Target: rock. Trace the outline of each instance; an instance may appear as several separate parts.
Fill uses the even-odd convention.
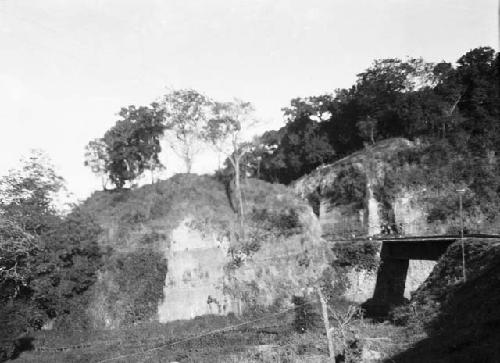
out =
[[[361,358],[363,363],[376,362],[382,359],[382,355],[381,353],[377,351],[364,348],[363,349]]]

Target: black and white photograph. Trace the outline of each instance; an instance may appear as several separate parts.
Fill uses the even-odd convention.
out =
[[[0,362],[36,363],[500,363],[500,0],[0,0]]]

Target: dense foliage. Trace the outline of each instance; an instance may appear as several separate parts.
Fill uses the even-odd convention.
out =
[[[120,190],[127,182],[131,183],[140,176],[146,170],[154,171],[162,167],[158,157],[161,150],[160,139],[165,130],[164,115],[165,111],[155,102],[149,107],[143,106],[139,107],[131,106],[127,108],[122,108],[119,114],[121,118],[116,124],[105,133],[104,137],[90,141],[86,147],[86,156],[85,165],[90,167],[92,171],[110,181]]]
[[[101,264],[101,252],[96,241],[101,230],[91,216],[76,208],[64,217],[58,214],[52,202],[54,194],[62,188],[63,182],[43,155],[38,153],[25,161],[19,170],[14,170],[0,180],[1,191],[0,210],[0,319],[2,325],[1,334],[0,358],[13,354],[14,340],[26,330],[39,328],[50,319],[57,317],[60,322],[71,314],[73,320],[85,320],[84,312],[87,301],[87,292],[96,280],[96,273]]]
[[[351,88],[336,90],[334,94],[292,100],[290,107],[283,109],[288,122],[281,130],[267,132],[260,137],[248,163],[248,171],[265,180],[287,183],[309,172],[320,164],[333,161],[360,149],[366,144],[393,137],[418,138],[431,144],[444,143],[449,146],[450,158],[474,160],[474,164],[484,164],[488,156],[499,152],[500,98],[500,57],[492,48],[484,47],[471,50],[459,59],[456,65],[444,62],[436,64],[427,63],[420,59],[387,59],[375,61],[371,67],[359,74],[356,82]],[[448,161],[443,154],[440,158],[444,164]]]
[[[120,325],[124,326],[144,321],[155,320],[158,304],[163,297],[163,290],[167,268],[167,262],[162,253],[148,248],[143,248],[133,251],[114,254],[106,263],[106,268],[102,279],[96,284],[96,293],[104,297],[103,301],[98,298],[94,303],[93,310],[105,315],[100,317],[102,322],[109,318],[115,327]]]
[[[324,191],[325,195],[331,202],[332,206],[352,204],[353,207],[358,209],[363,207],[366,196],[366,175],[353,166],[347,166],[340,169],[332,185],[331,185]]]
[[[366,270],[364,271],[375,272],[380,262],[378,255],[380,248],[380,243],[371,241],[362,241],[363,242],[338,243],[334,245],[332,249],[335,256],[335,265],[349,269],[353,269],[359,271]]]
[[[497,240],[466,239],[465,246],[466,281],[463,280],[462,269],[462,250],[460,242],[451,245],[441,258],[429,277],[412,295],[411,303],[392,310],[391,316],[394,322],[406,325],[410,334],[421,334],[425,331],[427,338],[422,340],[406,351],[394,357],[394,362],[438,361],[442,362],[471,361],[496,362],[500,357],[500,350],[497,343],[500,336],[500,329],[498,323],[500,316],[497,307],[500,301],[500,250]]]

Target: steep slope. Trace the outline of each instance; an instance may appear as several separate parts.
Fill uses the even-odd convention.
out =
[[[467,279],[465,284],[462,279],[462,255],[460,242],[451,245],[429,277],[415,293],[409,305],[394,312],[394,318],[408,325],[411,331],[418,332],[422,324],[428,336],[409,350],[395,357],[390,361],[403,362],[494,362],[500,361],[500,298],[500,240],[467,239],[465,242]]]
[[[311,173],[297,180],[293,185],[298,195],[309,200],[319,216],[325,238],[329,239],[350,238],[357,236],[370,236],[382,234],[409,235],[456,234],[460,230],[459,197],[457,190],[464,189],[463,200],[463,219],[466,232],[499,233],[498,213],[500,205],[497,201],[498,189],[495,185],[498,173],[495,158],[486,163],[472,155],[459,155],[447,142],[440,140],[410,141],[399,137],[380,141],[331,164],[319,167]]]
[[[291,296],[304,288],[300,278],[301,268],[298,264],[299,256],[322,242],[318,222],[307,203],[299,199],[286,186],[254,180],[243,181],[243,193],[245,201],[245,235],[241,234],[229,188],[212,177],[181,174],[157,184],[120,192],[97,192],[83,204],[85,208],[95,214],[104,230],[100,240],[102,246],[110,249],[105,267],[95,288],[95,297],[91,312],[95,324],[110,327],[147,320],[168,321],[193,318],[199,315],[237,313],[260,306],[290,304]]]
[[[293,185],[297,194],[316,205],[316,212],[319,216],[325,237],[349,237],[364,235],[376,235],[380,233],[382,224],[389,222],[394,223],[394,218],[388,218],[392,206],[384,205],[380,197],[376,194],[378,188],[384,181],[385,174],[390,167],[392,159],[397,153],[418,147],[414,143],[402,138],[385,140],[361,150],[331,164],[318,167],[315,171],[297,180]]]

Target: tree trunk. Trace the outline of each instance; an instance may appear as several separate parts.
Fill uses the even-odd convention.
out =
[[[186,168],[186,173],[191,173],[192,165],[192,157],[191,157],[187,155],[184,158],[184,160]]]
[[[240,223],[241,231],[243,239],[245,237],[244,222],[244,210],[242,194],[240,182],[240,180],[239,159],[236,158],[234,161],[235,175],[235,190],[239,205]]]
[[[326,299],[321,290],[321,287],[317,287],[317,291],[319,298],[322,310],[322,315],[324,326],[326,331],[329,353],[330,361],[335,362],[335,352],[333,339],[332,335],[332,331],[330,327],[328,316],[328,308]]]

